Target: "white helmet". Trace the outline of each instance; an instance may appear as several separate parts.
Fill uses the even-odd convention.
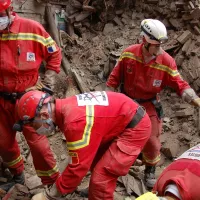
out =
[[[164,24],[158,20],[152,19],[146,19],[141,22],[141,31],[142,29],[141,35],[143,35],[148,43],[155,44],[161,44],[167,42],[168,38],[167,36],[167,32],[166,28]]]

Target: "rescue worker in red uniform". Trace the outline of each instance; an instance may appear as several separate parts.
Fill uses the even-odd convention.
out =
[[[149,199],[156,200],[162,199],[163,200],[199,200],[200,198],[199,181],[200,183],[200,144],[198,144],[185,152],[165,169],[161,174],[158,179],[153,189],[153,193],[147,193],[136,199],[139,200],[145,200]],[[161,196],[163,197],[165,198],[161,198]]]
[[[17,132],[13,130],[13,125],[17,119],[17,115],[15,109],[19,99],[25,92],[30,90],[41,89],[44,85],[38,81],[38,70],[42,61],[46,60],[46,70],[43,83],[47,86],[53,86],[55,81],[54,75],[60,72],[61,51],[50,36],[38,22],[20,17],[12,11],[11,0],[0,0],[0,134],[1,138],[0,143],[0,155],[13,175],[12,183],[24,183],[24,173],[23,175],[24,166],[23,161],[18,144],[15,138]],[[46,136],[38,135],[32,127],[25,126],[23,129],[23,133],[30,148],[33,159],[33,161],[37,174],[41,179],[43,184],[52,185],[59,175],[57,165],[49,146]],[[2,189],[8,190],[10,188],[4,187]]]
[[[38,134],[50,134],[55,128],[56,124],[66,137],[69,154],[69,164],[53,186],[50,188],[46,189],[45,193],[41,193],[32,198],[35,200],[40,200],[61,199],[61,195],[72,193],[77,187],[90,169],[92,172],[89,188],[89,200],[113,200],[113,195],[118,177],[123,176],[127,174],[131,165],[132,165],[143,148],[150,135],[151,127],[151,123],[149,118],[144,109],[131,99],[123,94],[112,92],[94,92],[81,94],[63,99],[52,100],[50,96],[40,91],[30,91],[21,98],[18,105],[18,113],[21,120],[20,124],[29,124],[35,129]]]
[[[146,167],[145,170],[145,183],[147,187],[152,188],[156,181],[155,176],[155,167],[160,159],[160,150],[161,146],[159,137],[160,138],[162,123],[162,119],[163,113],[161,104],[158,97],[161,90],[167,86],[174,88],[181,97],[187,102],[199,106],[199,98],[194,91],[188,84],[187,82],[182,79],[179,73],[174,59],[166,52],[162,49],[161,45],[167,41],[167,31],[163,23],[158,20],[150,19],[146,19],[141,22],[141,26],[143,41],[141,44],[132,45],[125,49],[121,55],[116,65],[110,75],[107,81],[107,90],[116,90],[121,84],[121,92],[133,99],[143,106],[144,106],[151,120],[152,126],[151,136],[149,140],[142,151],[143,161]]]

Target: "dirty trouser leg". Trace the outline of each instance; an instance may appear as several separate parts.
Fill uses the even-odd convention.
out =
[[[46,136],[40,135],[37,134],[33,128],[28,126],[24,126],[23,133],[25,137],[30,148],[33,159],[33,161],[36,171],[37,175],[41,178],[42,182],[44,185],[48,185],[53,184],[58,177],[59,175],[58,166],[57,168],[56,162],[54,158],[51,150],[49,145],[48,138],[47,140]]]
[[[162,121],[157,118],[157,116],[153,115],[154,116],[150,116],[151,123],[152,125],[151,135],[149,139],[144,147],[142,153],[143,151],[143,160],[146,165],[153,166],[155,166],[160,160],[160,150],[161,146],[160,139],[162,125]]]
[[[113,200],[113,195],[116,185],[117,179],[119,176],[123,176],[127,174],[129,169],[132,165],[141,151],[143,147],[149,138],[151,129],[151,125],[147,114],[138,125],[134,128],[125,129],[125,130],[110,146],[93,170],[90,182],[89,189],[89,200]]]
[[[13,175],[16,175],[21,174],[24,169],[23,161],[18,144],[15,138],[16,134],[16,132],[12,130],[13,125],[15,122],[15,113],[13,112],[15,109],[15,104],[13,104],[9,101],[2,98],[0,98],[0,138],[1,136],[0,143],[0,155],[5,163],[7,164],[10,171]]]

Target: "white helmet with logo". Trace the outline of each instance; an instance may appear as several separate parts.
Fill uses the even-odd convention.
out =
[[[168,38],[167,36],[167,32],[166,28],[164,24],[158,20],[152,19],[146,19],[141,22],[141,31],[142,29],[141,35],[143,35],[148,43],[153,44],[161,44],[167,42]]]

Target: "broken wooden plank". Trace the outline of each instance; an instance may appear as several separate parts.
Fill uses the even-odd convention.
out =
[[[191,11],[190,13],[194,20],[195,19],[199,19],[200,17],[200,7],[197,7],[197,8]]]
[[[192,10],[193,9],[195,8],[194,4],[190,1],[189,2],[189,6]]]
[[[89,16],[90,14],[91,16],[91,12],[85,11],[83,11],[76,16],[75,17],[75,21],[78,22],[83,20]]]
[[[194,31],[196,35],[200,35],[200,31],[199,27],[195,26],[194,27]]]
[[[200,108],[196,108],[198,109],[198,117],[197,124],[198,122],[197,126],[199,133],[200,136]]]
[[[47,17],[47,21],[50,29],[50,34],[57,44],[59,46],[60,46],[60,42],[59,37],[58,29],[55,23],[55,20],[53,16],[52,7],[50,4],[47,4],[45,8],[45,13]]]
[[[192,39],[190,37],[184,44],[182,48],[182,52],[185,54],[187,51],[191,43]]]
[[[192,33],[188,30],[187,30],[183,32],[184,33],[180,35],[177,39],[177,41],[181,43],[182,44],[184,44],[190,37],[191,39]]]
[[[76,81],[76,83],[77,83],[79,88],[81,92],[81,93],[90,92],[90,91],[86,85],[81,79],[81,78],[75,70],[74,68],[72,71],[72,72]]]

